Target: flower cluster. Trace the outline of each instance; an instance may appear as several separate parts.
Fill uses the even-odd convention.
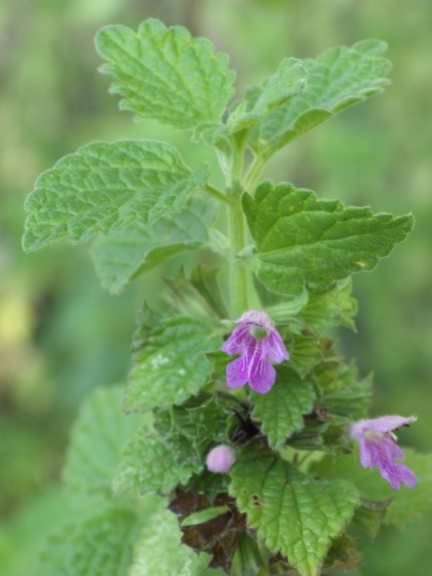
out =
[[[240,317],[232,333],[223,345],[222,349],[227,355],[239,357],[227,365],[226,379],[228,387],[232,389],[239,388],[247,384],[258,394],[268,394],[276,381],[276,372],[273,365],[283,363],[289,359],[289,355],[281,336],[268,315],[262,311],[250,310]],[[413,488],[416,484],[416,477],[413,471],[401,463],[405,457],[397,442],[395,431],[416,421],[416,417],[384,416],[379,418],[358,421],[350,427],[350,437],[359,443],[361,465],[365,468],[376,468],[394,490],[399,490],[402,485]],[[227,472],[235,461],[231,448],[222,445],[213,449],[207,457],[208,470],[216,472]]]

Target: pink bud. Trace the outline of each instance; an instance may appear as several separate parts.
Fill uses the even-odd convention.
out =
[[[215,473],[228,473],[235,461],[235,455],[233,450],[228,445],[221,445],[217,446],[210,451],[207,456],[206,462],[208,470]]]

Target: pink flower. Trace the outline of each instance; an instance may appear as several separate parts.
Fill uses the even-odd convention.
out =
[[[416,417],[385,416],[368,420],[361,420],[351,425],[350,436],[358,442],[360,450],[360,463],[365,468],[377,468],[382,476],[394,490],[399,490],[402,484],[412,488],[416,486],[416,476],[409,468],[400,463],[404,458],[404,454],[396,442],[397,438],[394,433],[401,427],[408,425],[416,421]]]
[[[275,382],[276,374],[273,364],[279,364],[289,359],[289,354],[278,331],[277,331],[268,315],[262,311],[247,311],[237,322],[236,326],[229,338],[225,342],[221,350],[230,355],[239,355],[239,357],[227,366],[227,386],[234,389],[248,384],[256,393],[265,394],[269,392]]]
[[[235,461],[235,455],[233,450],[228,445],[221,445],[217,446],[210,451],[207,456],[206,462],[208,470],[215,473],[221,473],[223,474],[228,473]]]

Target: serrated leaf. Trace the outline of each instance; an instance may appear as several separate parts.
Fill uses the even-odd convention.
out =
[[[142,23],[137,32],[125,26],[117,25],[104,27],[97,33],[96,46],[99,55],[108,62],[101,68],[102,72],[112,75],[114,79],[110,92],[121,96],[120,109],[131,111],[141,118],[157,119],[161,122],[180,128],[189,129],[204,123],[219,121],[226,106],[233,93],[234,73],[230,70],[226,55],[216,53],[208,40],[201,38],[193,38],[184,27],[167,27],[158,20],[151,19]]]
[[[300,313],[298,318],[302,321],[305,328],[321,333],[329,328],[340,325],[355,330],[354,318],[357,313],[358,307],[356,299],[352,295],[352,283],[350,279],[341,283],[341,285],[323,293],[319,293],[311,294],[307,303]]]
[[[312,382],[302,380],[294,370],[287,366],[282,366],[278,369],[276,383],[268,394],[254,397],[254,404],[253,417],[260,423],[260,427],[266,436],[271,446],[276,449],[282,448],[291,435],[303,427],[303,415],[309,413],[313,408],[315,397],[315,391]]]
[[[292,365],[300,375],[304,379],[319,363],[323,357],[323,345],[321,341],[317,336],[309,334],[295,334],[290,337],[286,341],[290,355]]]
[[[81,147],[77,152],[64,157],[51,169],[43,173],[37,180],[33,192],[27,197],[25,208],[27,213],[23,243],[25,251],[33,251],[55,242],[67,240],[75,243],[89,240],[112,229],[138,223],[142,226],[154,224],[163,217],[173,216],[185,208],[191,195],[202,186],[206,178],[206,171],[202,170],[192,173],[182,160],[176,149],[170,145],[154,141],[125,140],[113,142],[97,142]]]
[[[272,291],[295,298],[306,288],[313,292],[321,292],[330,289],[336,281],[348,277],[351,273],[371,269],[376,265],[379,259],[389,254],[394,245],[402,241],[413,227],[413,215],[395,217],[386,213],[373,214],[369,207],[360,208],[346,207],[341,202],[319,200],[314,192],[304,189],[299,189],[290,184],[282,184],[275,186],[268,181],[258,187],[255,198],[245,195],[244,204],[250,229],[257,245],[256,268],[257,275],[264,285]]]
[[[357,420],[367,417],[373,393],[373,376],[370,375],[359,381],[358,380],[346,387],[340,389],[328,394],[324,395],[319,404],[323,408],[331,415],[342,419],[353,420]]]
[[[334,539],[341,534],[350,521],[359,502],[357,491],[353,485],[345,481],[323,482],[315,481],[302,475],[287,463],[279,459],[269,452],[258,448],[248,448],[232,469],[230,491],[235,498],[240,511],[246,513],[249,527],[256,529],[267,545],[274,553],[280,552],[299,572],[301,576],[318,576],[321,565]]]
[[[114,483],[115,493],[134,491],[140,493],[148,492],[169,493],[177,486],[186,484],[193,474],[198,473],[204,468],[205,456],[211,446],[227,440],[231,421],[230,416],[222,405],[215,400],[208,400],[203,403],[174,409],[167,412],[155,413],[153,425],[144,425],[138,429],[124,450]]]
[[[114,228],[107,234],[99,235],[90,250],[97,274],[103,287],[111,293],[116,294],[120,292],[128,282],[139,274],[157,265],[164,260],[183,251],[201,247],[208,239],[207,227],[209,222],[209,217],[201,203],[192,203],[189,207],[171,216],[163,217],[153,224],[144,224],[140,222],[133,222],[128,226],[122,225]]]
[[[178,485],[184,485],[194,473],[199,473],[203,466],[203,461],[200,455],[195,449],[187,437],[178,433],[161,436],[158,430],[149,426],[142,426],[125,449],[117,474],[114,479],[113,486],[114,492],[118,494],[131,492],[146,493],[146,492],[168,494]]]
[[[127,402],[128,408],[132,410],[145,410],[157,407],[167,407],[180,404],[198,393],[208,382],[212,369],[212,364],[205,354],[219,350],[222,341],[221,334],[209,324],[203,321],[186,317],[176,317],[163,321],[159,324],[149,328],[149,332],[143,345],[143,349],[136,353],[133,367],[128,379]]]
[[[151,575],[166,576],[217,576],[222,576],[222,571],[210,569],[208,565],[210,559],[208,555],[203,553],[197,553],[181,543],[181,534],[176,515],[167,510],[161,510],[152,517],[152,522],[145,525],[141,531],[135,548],[133,562],[130,569],[129,576],[147,576]]]
[[[277,71],[259,86],[250,91],[231,117],[230,123],[234,132],[244,129],[249,129],[248,137],[252,147],[267,157],[286,144],[329,118],[338,112],[364,100],[371,95],[382,92],[389,82],[388,77],[391,67],[390,62],[382,56],[386,50],[386,44],[376,40],[366,40],[357,43],[350,47],[338,47],[327,50],[316,59],[301,60],[290,58],[282,61]]]
[[[133,415],[125,415],[122,410],[122,400],[124,389],[115,387],[100,389],[96,391],[86,400],[74,425],[67,454],[64,472],[64,481],[67,489],[76,493],[86,495],[110,495],[112,479],[119,464],[123,448],[131,439],[143,418],[150,419],[150,415],[141,416]]]
[[[328,456],[319,463],[314,465],[314,471],[322,478],[346,478],[355,483],[362,495],[367,499],[381,501],[391,500],[383,522],[393,524],[400,528],[404,528],[427,513],[432,510],[432,455],[425,453],[417,453],[411,449],[404,449],[405,457],[404,464],[413,470],[417,477],[417,486],[413,489],[402,487],[399,492],[392,491],[387,483],[381,478],[377,470],[363,469],[360,464],[358,453],[336,457]]]

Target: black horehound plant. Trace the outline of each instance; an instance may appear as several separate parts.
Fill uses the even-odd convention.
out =
[[[246,575],[295,574],[310,576],[356,565],[362,532],[374,536],[383,522],[403,526],[430,502],[430,490],[425,480],[432,470],[428,457],[407,450],[405,456],[396,442],[395,431],[413,422],[415,417],[385,416],[367,420],[372,378],[360,378],[354,364],[345,362],[330,335],[337,326],[353,328],[357,304],[351,293],[351,274],[371,269],[408,235],[413,225],[413,215],[395,216],[320,198],[311,190],[260,179],[267,161],[286,145],[339,112],[385,89],[390,69],[384,42],[369,40],[327,50],[315,59],[286,58],[272,75],[234,100],[234,74],[225,55],[217,53],[206,39],[191,37],[187,30],[148,19],[135,31],[123,26],[107,26],[97,33],[96,49],[105,62],[100,70],[112,77],[111,92],[120,96],[120,108],[188,133],[192,146],[213,146],[226,186],[210,183],[207,166],[189,167],[175,147],[162,141],[144,139],[93,142],[68,155],[39,177],[27,201],[23,247],[28,253],[57,242],[87,245],[103,287],[113,294],[156,268],[160,286],[141,312],[135,336],[127,386],[96,391],[84,405],[72,434],[64,475],[64,510],[42,557],[43,576]]]

